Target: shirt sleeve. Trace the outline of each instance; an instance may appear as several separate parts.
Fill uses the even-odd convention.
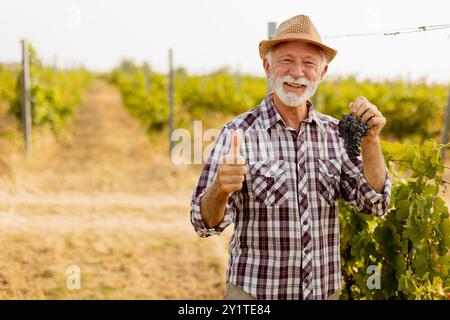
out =
[[[220,235],[226,227],[233,222],[233,217],[236,211],[238,198],[234,192],[227,201],[224,217],[221,223],[213,228],[207,228],[202,218],[200,208],[201,200],[216,176],[221,159],[229,150],[231,143],[231,132],[225,125],[220,132],[216,140],[210,155],[203,169],[193,194],[191,202],[190,219],[196,233],[201,237],[207,237],[213,235]]]
[[[388,169],[385,166],[386,178],[384,187],[381,193],[376,192],[368,183],[363,174],[363,163],[361,155],[354,159],[350,159],[346,151],[344,151],[342,156],[343,158],[342,165],[340,191],[343,200],[361,212],[381,216],[385,214],[389,207],[391,192],[391,181]]]

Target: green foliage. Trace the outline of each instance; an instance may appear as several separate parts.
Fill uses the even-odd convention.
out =
[[[264,79],[247,76],[238,77],[232,74],[226,69],[219,70],[209,75],[201,76],[189,76],[183,68],[177,68],[175,72],[174,96],[175,122],[177,126],[186,126],[194,120],[202,120],[207,122],[216,115],[237,115],[259,104],[266,94],[266,83]],[[124,60],[119,67],[115,68],[110,75],[110,81],[119,87],[125,105],[132,115],[139,119],[144,126],[150,131],[162,130],[167,124],[169,107],[168,100],[168,81],[167,76],[150,71],[149,65],[138,66],[132,60]]]
[[[345,79],[324,81],[319,87],[317,97],[317,107],[320,111],[338,118],[343,114],[347,114],[349,103],[359,96],[364,96],[380,110],[387,120],[387,124],[383,130],[383,136],[402,141],[406,139],[420,142],[436,137],[440,134],[440,126],[436,126],[436,122],[442,124],[448,89],[442,85],[428,85],[424,82],[412,83],[407,83],[400,81],[373,82],[368,80],[360,81],[351,76]]]
[[[324,81],[319,87],[315,100],[319,111],[338,118],[343,114],[347,114],[349,103],[362,95],[378,107],[388,121],[383,131],[384,137],[401,141],[409,141],[422,142],[430,138],[434,138],[441,134],[441,126],[436,126],[436,122],[442,124],[448,89],[443,85],[429,85],[423,82],[409,83],[402,81],[387,81],[381,82],[359,81],[353,77]],[[180,124],[194,120],[208,121],[213,113],[233,116],[243,113],[258,105],[266,95],[267,85],[265,78],[234,74],[225,67],[207,75],[197,76],[189,76],[183,68],[178,68],[175,72],[175,97],[176,123]],[[110,74],[110,80],[119,86],[126,107],[151,130],[160,130],[167,124],[168,110],[168,83],[167,76],[153,72],[148,65],[138,66],[130,60],[126,60]]]
[[[67,71],[56,71],[52,68],[46,67],[40,61],[34,48],[29,44],[30,87],[30,94],[32,121],[33,126],[49,126],[55,135],[59,135],[66,124],[68,118],[72,115],[75,108],[80,102],[82,93],[91,82],[93,76],[84,69]],[[10,106],[10,112],[22,123],[22,81],[21,73],[18,73],[13,97]]]
[[[340,212],[342,271],[344,278],[343,299],[445,299],[450,297],[450,279],[449,275],[450,259],[450,223],[448,209],[444,201],[438,194],[444,183],[442,179],[443,167],[440,155],[441,146],[432,140],[428,140],[422,146],[383,142],[383,152],[388,165],[393,182],[390,209],[384,217],[369,216],[359,212],[343,203],[340,203]],[[379,265],[381,272],[381,289],[368,289],[366,284],[368,276],[366,270],[369,265]],[[408,173],[408,179],[403,178]]]
[[[240,76],[232,75],[228,70],[224,69],[207,76],[198,76],[190,77],[178,84],[177,91],[181,103],[185,109],[197,119],[201,119],[210,111],[216,111],[227,114],[237,115],[246,111],[260,103],[266,94],[266,83],[264,79],[256,78],[248,76]]]
[[[15,96],[16,92],[15,91],[15,87],[17,75],[17,70],[1,65],[0,66],[0,101],[3,101],[8,102],[13,100]]]
[[[146,126],[148,131],[161,130],[167,122],[169,110],[168,103],[168,81],[165,76],[152,72],[147,63],[140,66],[136,65],[132,60],[124,60],[119,67],[115,68],[112,72],[109,80],[113,83],[117,85],[120,90],[124,103],[129,112]]]

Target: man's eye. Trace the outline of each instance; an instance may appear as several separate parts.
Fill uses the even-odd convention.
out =
[[[289,59],[284,59],[280,62],[285,63],[290,63],[293,61]]]
[[[304,63],[307,65],[310,66],[315,66],[315,63],[308,61]]]

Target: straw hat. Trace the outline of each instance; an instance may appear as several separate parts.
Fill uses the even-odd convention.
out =
[[[271,48],[277,44],[288,41],[301,41],[313,44],[321,48],[325,55],[328,63],[330,63],[337,54],[337,50],[331,48],[322,43],[321,37],[317,30],[308,16],[302,15],[297,15],[281,23],[278,27],[275,32],[274,38],[270,40],[264,40],[259,43],[259,54],[263,60]]]

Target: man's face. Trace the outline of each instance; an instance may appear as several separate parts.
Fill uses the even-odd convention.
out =
[[[264,61],[264,67],[271,83],[273,90],[283,103],[291,107],[297,107],[304,104],[316,91],[319,83],[327,71],[327,66],[323,67],[324,63],[322,55],[319,48],[313,45],[304,42],[296,41],[282,43],[271,50],[272,60],[270,65],[267,57]]]

